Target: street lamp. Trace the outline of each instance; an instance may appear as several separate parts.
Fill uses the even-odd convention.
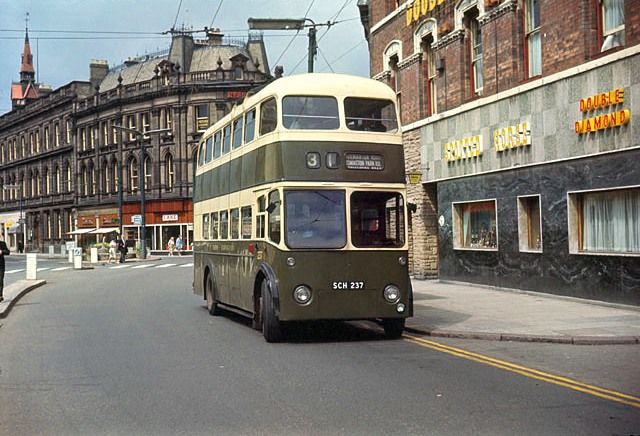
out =
[[[23,207],[22,184],[9,184],[3,186],[3,190],[17,190],[19,198],[19,218],[18,222],[20,230],[22,235],[23,241],[22,240],[23,248],[25,245],[25,239],[26,233],[25,235],[24,226],[23,211]],[[17,245],[17,240],[16,243]]]
[[[317,24],[312,20],[308,18],[295,19],[263,18],[249,18],[248,21],[249,29],[254,30],[300,30],[306,27],[309,27],[308,40],[308,72],[312,73],[314,69],[314,58],[317,52],[316,29],[317,26],[325,26],[330,27],[333,23],[330,22]],[[311,24],[305,24],[308,20]]]
[[[140,228],[141,250],[141,258],[146,260],[146,242],[145,238],[146,234],[145,219],[145,183],[144,160],[145,156],[144,149],[144,144],[142,140],[144,137],[153,134],[159,134],[171,132],[171,129],[159,129],[149,130],[142,132],[136,129],[117,125],[113,125],[114,128],[134,134],[136,137],[136,141],[140,147],[140,154],[139,171],[141,199],[141,224]],[[119,178],[121,185],[122,183],[121,178]],[[120,224],[122,228],[122,222]]]

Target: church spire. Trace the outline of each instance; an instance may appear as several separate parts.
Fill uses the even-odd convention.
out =
[[[35,70],[33,64],[33,55],[32,57],[30,46],[28,34],[28,19],[29,13],[27,13],[25,20],[26,24],[25,31],[25,38],[23,51],[20,72],[20,77],[21,83],[31,82],[35,82]]]

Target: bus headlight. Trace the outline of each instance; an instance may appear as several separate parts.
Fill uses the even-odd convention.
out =
[[[303,305],[308,303],[311,299],[311,289],[304,285],[299,285],[294,289],[293,296],[295,301],[299,304]]]
[[[404,256],[400,256],[398,259],[399,264],[402,266],[406,266],[407,264],[407,258]]]
[[[400,296],[400,291],[398,287],[394,285],[388,285],[384,288],[383,295],[384,297],[387,302],[391,303],[395,303],[399,300]]]
[[[296,264],[295,258],[293,257],[288,257],[286,260],[287,265],[290,267],[294,267]]]

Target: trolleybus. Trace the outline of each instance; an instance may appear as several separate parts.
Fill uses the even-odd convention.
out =
[[[304,74],[277,79],[239,104],[205,132],[198,146],[194,193],[194,293],[203,297],[211,314],[216,315],[226,308],[249,316],[268,342],[282,341],[289,321],[320,320],[380,320],[388,337],[399,337],[413,309],[412,292],[408,272],[406,191],[403,150],[394,92],[385,84],[366,78],[334,74]]]

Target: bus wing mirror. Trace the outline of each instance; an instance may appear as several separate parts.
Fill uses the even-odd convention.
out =
[[[407,208],[410,214],[416,213],[417,209],[417,204],[415,203],[410,202],[408,203],[407,204]]]
[[[276,202],[269,203],[269,204],[266,209],[266,210],[269,214],[273,213],[278,205],[279,205],[280,201],[276,201]]]

